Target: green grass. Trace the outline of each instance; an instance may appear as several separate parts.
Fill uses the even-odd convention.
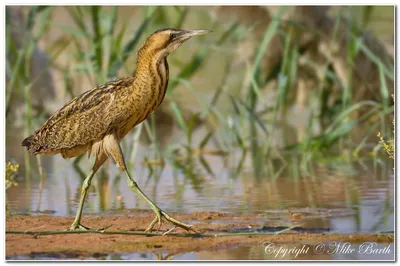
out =
[[[391,93],[388,83],[394,81],[394,65],[388,65],[387,61],[374,54],[365,44],[360,35],[362,31],[350,8],[336,14],[335,20],[335,31],[331,38],[333,44],[338,38],[344,15],[350,22],[347,29],[350,37],[346,47],[340,47],[347,51],[347,65],[354,66],[358,55],[363,54],[378,67],[380,83],[379,95],[373,100],[355,101],[352,96],[356,88],[342,84],[330,61],[323,66],[323,76],[311,91],[306,107],[310,112],[308,127],[301,140],[289,145],[275,145],[278,131],[292,104],[290,99],[297,98],[293,86],[299,78],[299,59],[302,52],[293,31],[287,30],[287,22],[281,18],[289,11],[283,7],[274,15],[271,23],[267,26],[253,57],[242,72],[249,77],[249,83],[242,91],[240,96],[227,87],[228,80],[237,74],[230,67],[235,57],[235,48],[253,28],[246,29],[236,23],[224,26],[219,23],[205,22],[197,27],[211,28],[214,32],[200,40],[196,40],[197,50],[187,54],[185,62],[170,67],[178,69],[177,75],[171,76],[166,103],[182,137],[182,141],[162,147],[157,139],[162,133],[158,130],[155,115],[145,122],[130,138],[135,138],[128,152],[130,164],[134,161],[136,147],[141,135],[148,134],[151,150],[146,156],[149,160],[162,160],[183,171],[193,184],[199,185],[196,175],[198,165],[209,175],[215,174],[202,153],[210,146],[228,155],[238,149],[242,155],[231,176],[241,171],[245,157],[250,156],[252,171],[259,178],[266,177],[278,178],[286,168],[290,168],[295,179],[303,170],[310,172],[310,161],[319,160],[321,155],[344,156],[340,151],[349,150],[353,157],[367,156],[374,148],[370,148],[370,137],[376,132],[389,133],[385,121],[390,121],[394,110],[389,98]],[[14,95],[23,95],[25,106],[25,136],[29,135],[40,123],[32,125],[31,80],[29,68],[32,53],[47,30],[52,27],[60,29],[67,37],[64,42],[53,44],[50,62],[55,62],[59,55],[65,54],[75,62],[66,69],[62,69],[65,93],[71,98],[75,95],[71,78],[81,73],[94,86],[101,84],[112,78],[133,73],[131,64],[140,45],[149,34],[156,29],[170,25],[187,28],[188,19],[197,16],[190,7],[140,7],[140,21],[133,32],[128,31],[130,20],[120,20],[120,11],[117,7],[85,6],[75,7],[62,7],[74,22],[73,26],[60,25],[54,17],[51,22],[52,7],[31,7],[25,27],[32,38],[17,50],[10,35],[9,24],[7,24],[7,57],[15,58],[6,62],[7,87],[6,94],[6,108],[8,116],[12,107],[9,102]],[[218,53],[223,53],[229,60],[223,73],[222,83],[207,97],[191,82],[213,59]],[[282,60],[270,76],[265,78],[261,66],[265,53],[270,47],[271,39],[278,35],[283,45]],[[198,112],[189,112],[173,98],[178,88],[186,88],[186,92],[196,98]],[[276,99],[272,106],[266,106],[264,88],[276,81]],[[351,133],[363,127],[369,128],[359,142],[354,141]],[[203,125],[208,130],[200,140],[193,138],[196,128]],[[363,25],[370,23],[370,8],[362,18]],[[230,99],[223,109],[219,103],[221,98]],[[314,61],[307,61],[307,66],[321,68]],[[24,165],[29,172],[29,157],[26,153]],[[353,74],[351,67],[346,76],[351,81]],[[339,93],[333,93],[333,86],[339,87]],[[314,130],[315,126],[322,128],[317,135]],[[357,111],[363,111],[361,116],[354,116]],[[287,153],[300,155],[296,159]],[[207,17],[207,11],[203,10],[201,14]],[[304,25],[291,25],[296,29]],[[152,173],[154,166],[149,165],[149,169]],[[270,160],[278,160],[278,166]],[[335,104],[328,106],[328,101]]]

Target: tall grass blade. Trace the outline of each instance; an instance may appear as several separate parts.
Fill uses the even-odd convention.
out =
[[[201,49],[183,69],[178,75],[175,79],[172,80],[168,88],[168,92],[171,93],[174,88],[178,85],[180,79],[187,79],[193,75],[201,66],[203,61],[206,57],[208,53],[209,48],[207,47]]]
[[[73,20],[76,25],[78,26],[78,30],[75,30],[84,36],[88,39],[90,39],[90,34],[85,24],[84,16],[86,16],[83,13],[83,7],[78,6],[74,8],[66,7],[66,10],[69,14]]]
[[[199,146],[199,147],[200,150],[204,149],[207,144],[212,136],[213,134],[213,133],[211,130],[200,143]]]
[[[378,67],[381,65],[382,65],[382,69],[384,73],[384,75],[388,77],[390,80],[394,81],[394,66],[392,65],[388,66],[388,65],[383,64],[382,60],[378,57],[366,46],[364,42],[360,42],[360,48],[371,61],[374,62],[377,67]]]
[[[238,103],[243,106],[248,113],[250,118],[252,118],[252,120],[256,121],[259,126],[266,135],[268,135],[268,131],[266,127],[264,122],[262,121],[261,120],[251,107],[247,105],[240,99],[235,99],[234,97],[230,96],[231,101],[235,103],[235,106],[239,105],[236,103]]]
[[[18,83],[20,77],[21,77],[23,69],[22,64],[24,60],[25,54],[24,50],[20,50],[18,53],[16,61],[12,69],[11,74],[11,78],[9,82],[7,87],[6,100],[6,114],[9,112],[10,104],[11,97],[14,90],[15,90]],[[7,61],[9,63],[8,58]]]
[[[178,106],[175,102],[171,102],[170,105],[171,108],[176,118],[179,125],[184,131],[186,134],[188,131],[188,127],[185,122],[179,107]]]
[[[174,88],[179,84],[179,80],[185,79],[189,79],[202,65],[206,58],[209,52],[209,48],[205,47],[200,50],[192,59],[182,70],[178,75],[177,78],[173,79],[169,84],[167,93],[171,93]],[[216,43],[218,45],[222,45],[228,38],[233,32],[232,27],[222,34],[222,35]]]
[[[30,32],[31,32],[35,25],[36,18],[38,14],[45,10],[49,8],[48,6],[33,6],[30,10],[28,14],[27,20],[27,24],[26,27],[29,33]]]
[[[383,63],[379,63],[379,70],[380,86],[380,90],[383,103],[383,107],[385,111],[389,106],[389,90],[386,83],[386,78],[384,74],[383,65]]]
[[[202,155],[199,156],[199,161],[208,174],[215,178],[215,175],[210,166]]]
[[[175,24],[175,28],[181,28],[187,16],[189,9],[188,7],[183,7],[183,10],[178,10],[179,14],[179,17],[177,23]]]
[[[117,61],[122,59],[120,53],[122,45],[122,40],[125,34],[126,29],[127,27],[127,23],[124,23],[121,28],[121,29],[115,38],[113,36],[109,36],[111,37],[110,42],[112,42],[112,44],[110,46],[110,54],[109,61],[108,78],[113,78],[112,74],[110,70],[110,66],[113,66]]]
[[[262,41],[260,45],[256,54],[253,66],[252,73],[250,73],[254,76],[257,70],[260,66],[261,61],[273,36],[276,34],[280,22],[280,18],[281,18],[286,8],[281,6],[273,20],[272,20],[265,33]]]
[[[102,72],[103,60],[103,48],[102,33],[100,21],[100,6],[92,6],[91,9],[91,16],[93,28],[94,35],[93,36],[92,44],[94,44],[95,45],[94,50],[95,48],[94,58],[93,62],[94,62],[96,67],[93,69],[98,72]]]
[[[110,68],[108,75],[108,77],[112,77],[116,76],[118,71],[125,62],[130,55],[132,54],[140,39],[151,20],[151,15],[147,17],[146,17],[141,24],[131,40],[128,41],[128,42],[125,46],[122,53],[121,59],[117,60]]]

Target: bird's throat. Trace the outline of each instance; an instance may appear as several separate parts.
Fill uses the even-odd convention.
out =
[[[137,66],[137,70],[135,76],[136,89],[138,89],[143,96],[142,98],[146,100],[145,107],[146,111],[143,119],[146,119],[151,113],[155,111],[162,102],[164,98],[168,84],[169,78],[169,68],[166,55],[160,51],[155,53],[140,53],[138,57]]]

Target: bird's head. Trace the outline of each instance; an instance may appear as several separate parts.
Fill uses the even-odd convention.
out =
[[[153,53],[158,53],[160,52],[167,56],[179,47],[182,43],[186,41],[192,37],[198,35],[200,35],[211,32],[210,30],[192,30],[170,29],[161,29],[156,31],[148,37],[144,44],[140,50],[144,50],[149,51]]]

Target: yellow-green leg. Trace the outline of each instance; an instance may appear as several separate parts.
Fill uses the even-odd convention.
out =
[[[82,187],[80,200],[78,208],[75,219],[70,228],[70,230],[89,230],[89,228],[82,225],[80,223],[83,207],[87,192],[91,184],[91,181],[94,176],[95,173],[92,169],[90,173],[88,176],[87,176],[83,183]]]
[[[156,223],[159,225],[158,230],[162,224],[162,217],[163,217],[174,225],[174,227],[178,226],[186,230],[190,230],[195,231],[192,226],[184,223],[173,218],[163,211],[150,199],[146,195],[139,187],[133,178],[132,178],[127,170],[122,151],[119,144],[119,140],[116,134],[113,134],[106,136],[107,140],[107,147],[106,145],[107,154],[111,155],[120,167],[126,174],[128,180],[128,184],[132,191],[134,192],[143,199],[150,205],[156,216],[147,228],[146,231],[151,231]],[[170,233],[173,229],[166,231],[166,233]]]
[[[91,182],[95,174],[102,164],[107,160],[108,157],[109,156],[102,152],[96,156],[96,160],[94,165],[88,176],[85,179],[83,183],[81,191],[81,195],[79,204],[75,219],[70,228],[70,230],[89,230],[91,229],[87,227],[80,224],[80,222],[82,214],[84,202],[87,194],[87,192],[91,184]]]
[[[186,230],[193,230],[191,225],[186,224],[180,221],[175,219],[163,211],[149,198],[146,195],[139,187],[135,181],[130,175],[128,171],[125,168],[125,172],[127,176],[128,181],[128,185],[131,189],[134,192],[147,202],[150,205],[156,216],[154,219],[147,228],[145,232],[150,231],[150,233],[157,222],[159,226],[158,229],[161,227],[162,223],[162,217],[163,217],[168,221],[175,225],[175,227],[178,226]],[[172,230],[167,231],[171,233]]]

